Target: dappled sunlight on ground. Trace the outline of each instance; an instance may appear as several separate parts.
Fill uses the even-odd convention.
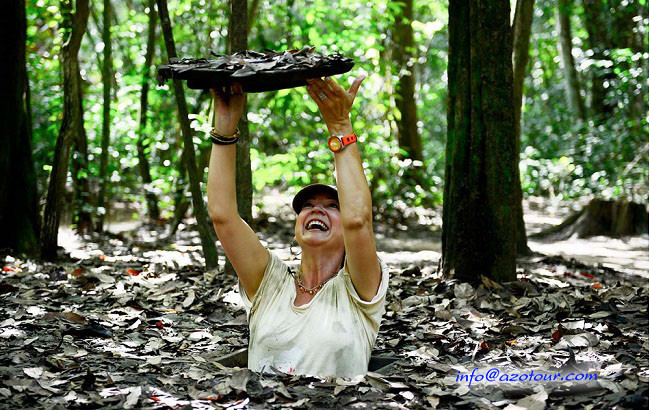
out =
[[[622,238],[595,237],[586,239],[573,238],[561,241],[528,240],[531,250],[544,254],[578,260],[587,264],[604,266],[649,278],[649,235]],[[379,255],[385,262],[401,267],[414,264],[424,267],[432,264],[436,267],[441,257],[441,218],[433,225],[410,226],[375,223],[375,230]],[[299,247],[294,247],[292,254],[290,248],[295,216],[290,206],[292,195],[272,187],[261,197],[255,197],[254,216],[260,225],[257,230],[263,244],[273,251],[290,265],[294,266],[299,263]],[[574,211],[587,203],[586,199],[570,204],[539,198],[529,198],[524,201],[524,213],[528,236],[550,226],[559,224]],[[147,257],[158,263],[172,264],[177,268],[193,264],[203,264],[197,235],[187,232],[191,238],[190,243],[173,242],[163,249],[147,249]],[[156,232],[141,228],[141,222],[132,218],[132,213],[127,211],[122,218],[114,214],[114,220],[106,222],[107,231],[114,233],[132,232],[139,242],[153,244],[156,240]],[[68,228],[60,228],[59,243],[73,258],[99,257],[103,252],[96,246],[82,244],[81,238]],[[194,221],[192,217],[179,226],[179,230],[192,230]],[[431,212],[441,214],[441,210]]]
[[[614,238],[600,236],[583,239],[573,238],[562,241],[551,242],[529,241],[530,248],[534,251],[549,255],[563,256],[568,259],[574,258],[584,263],[595,265],[599,264],[617,270],[639,275],[645,278],[649,278],[649,235],[632,237]]]

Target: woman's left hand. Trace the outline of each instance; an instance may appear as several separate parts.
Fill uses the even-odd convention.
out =
[[[349,114],[355,98],[361,84],[365,77],[364,75],[354,80],[348,91],[344,90],[333,78],[327,77],[323,80],[319,78],[307,80],[307,91],[311,97],[316,103],[331,135],[347,135],[353,132]]]

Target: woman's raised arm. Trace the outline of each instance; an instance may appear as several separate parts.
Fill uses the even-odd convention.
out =
[[[253,299],[260,285],[269,257],[268,252],[262,245],[254,232],[240,216],[237,209],[236,186],[236,143],[227,145],[213,144],[209,167],[207,192],[208,196],[208,210],[217,235],[227,256],[231,263],[249,299]],[[236,84],[232,88],[232,92],[224,93],[216,90],[212,90],[214,101],[214,114],[215,118],[214,133],[226,137],[234,135],[237,131],[237,125],[242,112],[245,96],[240,85]]]
[[[375,241],[372,224],[372,206],[369,188],[364,173],[357,143],[353,143],[334,154],[338,192],[348,270],[357,293],[365,301],[372,301],[378,290],[381,279],[381,269],[377,258]],[[309,80],[308,92],[317,104],[331,136],[347,136],[354,133],[349,114],[353,102],[364,77],[357,78],[347,92],[331,78],[327,76],[325,80],[317,79]]]

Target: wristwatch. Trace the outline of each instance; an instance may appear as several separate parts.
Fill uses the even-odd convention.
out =
[[[351,144],[357,142],[357,137],[355,133],[351,133],[353,134],[342,136],[331,136],[328,141],[328,145],[331,151],[335,153],[342,151],[346,146]]]

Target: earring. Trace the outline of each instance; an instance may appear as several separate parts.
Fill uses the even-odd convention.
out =
[[[298,245],[298,244],[295,237],[293,240],[290,245],[290,252],[292,256],[296,257],[302,254],[301,249],[299,253],[295,253],[293,249],[293,245],[295,244]]]

